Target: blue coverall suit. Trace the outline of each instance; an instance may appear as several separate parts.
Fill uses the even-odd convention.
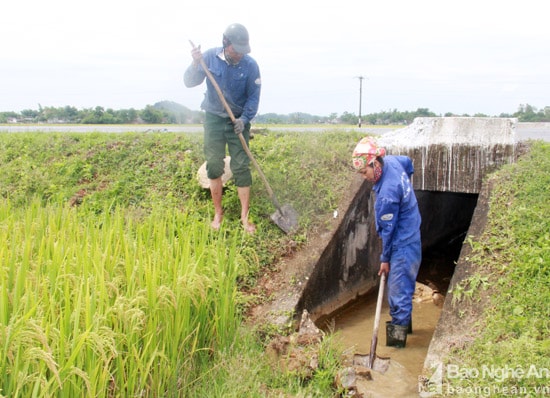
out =
[[[225,145],[227,145],[231,159],[230,164],[236,186],[241,187],[250,186],[252,181],[249,165],[249,158],[244,150],[238,137],[234,132],[232,123],[215,89],[210,80],[206,79],[207,89],[201,108],[206,111],[204,151],[207,163],[207,175],[209,179],[215,179],[221,176],[224,170]],[[203,60],[216,81],[235,117],[243,120],[245,128],[242,134],[248,146],[249,140],[250,122],[255,116],[258,110],[261,90],[261,80],[259,67],[255,60],[248,55],[244,55],[237,65],[231,65],[224,59],[222,46],[206,50],[202,55]],[[184,82],[187,87],[199,86],[206,78],[206,74],[200,65],[196,66],[190,65],[186,70],[184,76]]]
[[[420,265],[422,256],[420,230],[421,220],[416,197],[410,179],[414,169],[411,159],[405,156],[389,156],[383,158],[384,163],[381,179],[373,186],[373,190],[376,194],[375,208],[376,228],[378,234],[382,240],[382,253],[380,257],[380,262],[390,262],[390,270],[387,281],[388,285],[388,300],[392,319],[391,323],[397,325],[408,326],[411,320],[412,308],[412,299],[415,289],[416,279]]]

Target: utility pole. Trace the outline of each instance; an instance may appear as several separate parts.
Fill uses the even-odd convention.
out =
[[[359,79],[360,86],[359,87],[359,112],[358,123],[358,127],[361,127],[362,123],[361,117],[362,103],[362,82],[365,77],[361,76],[356,77]]]

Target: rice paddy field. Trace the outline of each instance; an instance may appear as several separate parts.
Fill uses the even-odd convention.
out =
[[[259,299],[244,293],[259,274],[282,254],[290,244],[298,248],[329,216],[347,182],[348,156],[360,135],[354,132],[325,132],[303,134],[269,132],[256,135],[250,146],[281,202],[290,201],[300,214],[300,230],[290,238],[268,220],[273,208],[259,178],[254,179],[251,215],[259,230],[254,236],[243,233],[239,221],[239,204],[235,187],[228,183],[224,196],[225,219],[220,231],[212,231],[209,225],[212,211],[209,192],[198,186],[196,173],[202,162],[202,134],[193,133],[64,133],[47,132],[0,134],[0,391],[2,397],[147,397],[266,396],[266,390],[320,396],[331,393],[334,368],[306,385],[299,377],[274,371],[263,358],[264,341],[254,332],[241,326],[249,302]],[[327,349],[325,369],[331,369],[337,362]]]

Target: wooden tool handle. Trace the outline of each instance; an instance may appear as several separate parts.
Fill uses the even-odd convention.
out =
[[[239,132],[238,136],[245,151],[257,170],[263,182],[274,205],[282,215],[282,211],[273,191],[268,182],[264,174],[256,160],[250,150],[242,134]],[[205,63],[202,56],[199,61],[206,75],[211,82],[232,122],[235,123],[236,119],[219,86],[211,73]],[[196,48],[192,41],[188,40],[193,48]]]

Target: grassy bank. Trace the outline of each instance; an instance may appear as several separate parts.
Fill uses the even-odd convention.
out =
[[[320,357],[320,370],[306,382],[300,375],[274,371],[263,354],[264,343],[251,331],[241,329],[241,320],[249,302],[257,299],[243,293],[259,273],[281,254],[303,242],[329,218],[342,190],[347,186],[348,156],[358,137],[355,133],[332,132],[300,134],[261,133],[252,141],[252,149],[282,203],[291,202],[301,215],[298,235],[287,237],[268,219],[274,209],[258,177],[254,186],[251,215],[259,230],[253,237],[243,233],[239,223],[239,205],[234,185],[228,184],[224,198],[226,217],[220,233],[210,230],[211,206],[209,193],[198,186],[195,174],[202,162],[201,134],[72,134],[28,133],[0,135],[0,263],[0,394],[4,396],[108,397],[115,396],[197,396],[264,396],[272,390],[282,394],[301,393],[318,396],[329,396],[337,360],[327,338],[325,354]]]
[[[487,226],[483,235],[469,239],[474,248],[470,261],[477,265],[479,272],[466,280],[455,293],[462,305],[476,305],[488,295],[488,303],[482,319],[478,326],[479,334],[465,351],[459,350],[448,361],[455,366],[453,375],[447,375],[446,388],[450,395],[467,396],[550,396],[550,217],[550,144],[538,143],[515,164],[506,166],[490,177],[493,183]]]

